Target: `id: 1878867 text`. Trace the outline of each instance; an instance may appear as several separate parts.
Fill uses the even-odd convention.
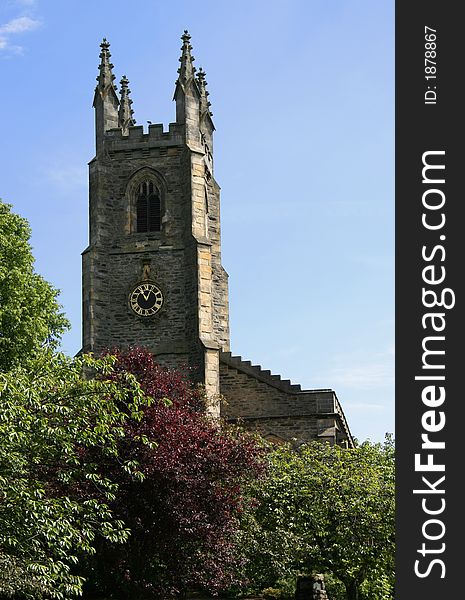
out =
[[[425,104],[435,105],[437,101],[437,88],[436,84],[437,72],[437,30],[425,25],[424,39],[425,37],[424,66],[424,70],[427,90],[425,91],[424,100]]]

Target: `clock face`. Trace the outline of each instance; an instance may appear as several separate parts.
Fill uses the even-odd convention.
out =
[[[159,311],[163,304],[163,295],[159,288],[154,284],[150,282],[144,282],[137,285],[131,293],[129,297],[129,303],[132,310],[137,314],[144,317],[148,317],[153,315]]]

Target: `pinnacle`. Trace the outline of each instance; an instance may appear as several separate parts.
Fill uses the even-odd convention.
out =
[[[202,67],[200,67],[197,73],[197,78],[200,80],[205,81],[206,74]]]
[[[126,76],[124,74],[120,82],[121,87],[120,96],[120,104],[118,113],[118,117],[119,125],[122,129],[123,133],[127,133],[129,127],[135,125],[136,121],[134,120],[132,116],[134,112],[131,107],[133,100],[129,97],[130,91],[128,86],[129,82]]]
[[[110,44],[105,37],[100,45],[101,51],[99,56],[100,60],[99,70],[99,74],[97,78],[96,77],[98,84],[97,88],[104,92],[111,86],[115,87],[113,83],[115,77],[112,72],[113,65],[110,61],[111,54],[109,50]]]
[[[184,85],[190,82],[194,76],[196,70],[192,62],[196,59],[191,55],[192,46],[190,42],[191,37],[187,30],[183,30],[185,31],[181,37],[183,44],[181,48],[182,52],[181,57],[178,59],[181,65],[178,71],[179,76],[177,82]]]
[[[200,111],[201,115],[207,114],[210,116],[214,115],[209,108],[211,104],[208,100],[209,93],[206,88],[207,83],[206,80],[206,74],[204,70],[200,67],[198,72],[196,73],[196,77],[200,92]]]

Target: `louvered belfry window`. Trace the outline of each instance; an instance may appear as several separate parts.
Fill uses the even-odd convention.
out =
[[[149,232],[160,231],[161,227],[161,207],[160,192],[150,179],[140,183],[137,195],[137,232]]]

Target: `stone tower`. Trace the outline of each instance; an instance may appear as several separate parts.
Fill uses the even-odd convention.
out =
[[[99,73],[94,97],[96,153],[89,166],[90,212],[89,246],[83,253],[83,351],[97,352],[113,347],[144,346],[154,353],[161,364],[174,367],[186,365],[193,368],[194,377],[205,384],[207,393],[212,400],[210,411],[218,415],[219,373],[220,351],[229,351],[228,286],[226,273],[221,264],[220,239],[220,191],[213,175],[213,126],[204,72],[194,68],[189,35],[186,30],[182,38],[182,51],[174,95],[176,106],[176,120],[165,132],[162,125],[150,124],[146,134],[142,126],[135,126],[127,78],[122,77],[119,96],[114,83],[108,42],[104,39],[101,45]]]
[[[191,366],[194,378],[205,385],[211,414],[256,431],[273,442],[322,439],[332,444],[353,445],[353,440],[339,400],[332,389],[302,390],[301,386],[229,352],[228,277],[221,263],[220,232],[220,192],[213,175],[213,124],[204,71],[194,69],[189,35],[186,30],[182,38],[182,51],[174,95],[177,119],[166,132],[160,124],[149,125],[147,134],[134,121],[128,79],[123,75],[118,95],[114,82],[108,42],[103,39],[94,101],[96,140],[96,156],[89,164],[90,190],[90,225],[89,246],[83,253],[83,351],[99,352],[108,348],[136,345],[148,348],[160,364],[170,367]]]

